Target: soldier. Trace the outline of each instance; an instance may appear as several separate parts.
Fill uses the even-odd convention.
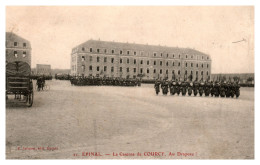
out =
[[[167,95],[168,91],[168,84],[165,79],[164,79],[161,85],[163,95]]]

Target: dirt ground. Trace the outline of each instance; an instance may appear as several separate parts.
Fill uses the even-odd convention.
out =
[[[241,95],[238,99],[224,98],[177,96],[156,96],[153,85],[142,84],[142,87],[110,87],[106,86],[94,87],[83,87],[71,86],[69,81],[52,80],[46,82],[50,87],[49,91],[34,92],[34,103],[31,109],[19,104],[7,102],[6,109],[6,159],[13,159],[254,159],[254,88],[241,88]],[[92,152],[95,156],[89,156],[87,152]]]

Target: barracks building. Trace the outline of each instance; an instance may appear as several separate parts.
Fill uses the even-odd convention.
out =
[[[6,63],[11,62],[18,61],[22,61],[28,63],[31,67],[31,45],[29,41],[19,36],[14,33],[10,32],[6,32]]]
[[[157,46],[141,44],[127,43],[112,42],[96,40],[89,40],[73,48],[71,54],[71,75],[78,76],[90,76],[111,77],[134,78],[141,77],[144,79],[160,79],[165,78],[172,79],[174,76],[183,80],[189,76],[192,75],[194,81],[197,76],[199,81],[203,77],[204,80],[208,78],[211,74],[211,60],[210,56],[194,49],[162,46]]]

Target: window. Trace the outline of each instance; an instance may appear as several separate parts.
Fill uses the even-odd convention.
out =
[[[92,52],[92,48],[90,48],[90,52]]]
[[[174,58],[175,56],[173,53],[172,57]]]
[[[92,61],[92,56],[89,56],[90,61]]]
[[[162,74],[162,69],[160,69],[160,74]]]
[[[178,66],[180,66],[180,62],[179,61]]]
[[[203,71],[201,71],[201,75],[203,75]]]
[[[193,63],[191,63],[191,67],[193,67]]]
[[[209,66],[209,64],[207,64],[207,69]]]
[[[178,75],[180,75],[180,70],[178,70]]]
[[[127,51],[127,55],[131,54],[130,53],[130,51]]]
[[[162,61],[160,61],[160,66],[162,66]]]
[[[17,42],[14,42],[14,45],[15,47],[19,45],[18,44]]]
[[[167,53],[167,59],[169,55]]]
[[[168,74],[168,70],[166,70],[166,74]]]
[[[16,59],[18,57],[17,52],[18,51],[14,51],[14,55]]]
[[[196,64],[197,69],[198,68],[198,64]]]
[[[107,49],[104,49],[104,53],[107,53]]]
[[[149,74],[149,68],[147,68],[147,74]]]
[[[186,68],[187,67],[187,63],[185,63]]]
[[[136,51],[134,51],[134,55],[136,55]]]
[[[110,51],[113,53],[111,54],[114,54],[114,50]]]
[[[209,59],[209,57],[206,58]]]
[[[111,58],[111,63],[114,63],[114,58]]]
[[[163,55],[163,53],[161,53],[161,58]]]
[[[122,63],[122,59],[120,57],[120,63]]]
[[[81,60],[84,61],[85,61],[85,56],[82,56]]]
[[[173,67],[175,65],[173,61]]]
[[[134,69],[134,73],[136,73],[136,68],[132,68]]]
[[[85,51],[85,49],[86,48],[82,47],[82,51]]]
[[[129,64],[129,58],[127,58],[127,64]]]
[[[127,68],[127,72],[129,72],[129,68]]]
[[[91,72],[92,70],[92,66],[90,64],[89,69]]]
[[[85,72],[85,65],[82,65],[82,72]]]
[[[98,56],[97,58],[97,62],[99,62],[100,58]]]
[[[101,50],[97,49],[97,53],[101,52],[99,51]]]
[[[25,59],[26,55],[26,51],[23,52],[23,56]]]
[[[108,71],[107,70],[107,66],[104,66],[104,72]]]
[[[168,60],[166,63],[166,66],[168,66]]]
[[[122,72],[122,67],[120,67],[120,72]]]
[[[156,73],[156,69],[154,69],[154,73]]]
[[[185,70],[185,75],[187,75],[187,70]]]
[[[204,59],[204,56],[202,56],[202,59]]]
[[[97,66],[97,71],[99,71],[99,66]]]
[[[179,59],[181,57],[180,53],[179,55]]]
[[[149,60],[147,60],[147,65],[149,65]]]
[[[208,75],[208,70],[207,72],[207,77]]]
[[[134,64],[136,64],[136,59],[134,59]]]
[[[107,57],[104,57],[104,62],[107,62]]]
[[[156,53],[154,53],[154,57],[156,57]]]
[[[120,50],[120,54],[123,54],[123,52],[124,51]]]
[[[142,74],[143,73],[143,69],[141,67],[140,69],[140,73]]]
[[[186,60],[188,58],[187,54],[186,56]]]
[[[203,69],[203,64],[201,66]]]
[[[156,65],[156,61],[154,61],[154,65]]]
[[[111,72],[114,72],[114,67],[111,67]]]
[[[23,47],[26,48],[26,43],[23,43]]]
[[[198,75],[198,71],[196,71],[196,75]]]
[[[143,60],[142,61],[141,59],[140,64],[143,64]]]
[[[193,71],[191,71],[191,75],[193,75]]]

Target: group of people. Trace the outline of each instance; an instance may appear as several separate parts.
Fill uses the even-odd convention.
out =
[[[36,84],[37,86],[37,90],[39,91],[44,89],[45,83],[45,78],[43,75],[42,77],[38,77],[37,80]]]
[[[135,79],[127,78],[129,79],[124,78],[120,78],[104,77],[97,77],[91,76],[85,77],[81,76],[79,77],[71,77],[70,79],[71,85],[82,86],[141,86],[141,80],[139,79]]]
[[[163,95],[167,95],[169,91],[171,96],[176,94],[185,96],[187,93],[190,97],[193,93],[194,97],[198,95],[203,96],[203,93],[205,96],[226,97],[232,97],[232,99],[235,95],[237,99],[238,98],[240,94],[240,86],[238,81],[209,81],[210,80],[204,81],[203,80],[197,81],[198,80],[192,81],[187,81],[169,80],[171,81],[165,80],[162,81],[156,80],[154,86],[157,96],[159,93],[161,87],[162,93]]]

